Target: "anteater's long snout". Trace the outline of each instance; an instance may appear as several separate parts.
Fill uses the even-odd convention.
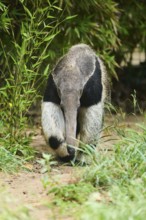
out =
[[[78,94],[68,94],[67,96],[63,97],[62,104],[63,109],[64,113],[65,125],[65,138],[67,146],[67,150],[70,157],[74,157],[75,155],[77,145],[78,147],[78,142],[76,138],[77,122],[77,118],[78,102]]]

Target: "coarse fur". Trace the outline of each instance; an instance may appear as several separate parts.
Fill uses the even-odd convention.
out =
[[[70,48],[67,54],[60,59],[52,72],[49,76],[42,104],[42,126],[45,138],[51,152],[61,158],[65,161],[72,160],[76,154],[76,149],[79,145],[79,141],[84,142],[82,143],[96,145],[98,141],[102,127],[102,123],[104,115],[104,105],[110,94],[108,77],[103,63],[90,47],[84,44],[79,44]]]

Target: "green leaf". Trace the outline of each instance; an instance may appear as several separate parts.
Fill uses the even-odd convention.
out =
[[[32,20],[33,16],[28,8],[23,5],[24,8],[27,13]]]
[[[60,32],[55,33],[57,34],[53,34],[49,36],[44,39],[45,42],[48,41],[46,42],[50,41],[55,38],[55,36]]]
[[[77,17],[79,15],[74,15],[72,16],[65,17],[67,18],[64,20],[69,20]]]

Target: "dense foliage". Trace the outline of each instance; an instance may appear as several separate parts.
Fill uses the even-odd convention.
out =
[[[139,47],[141,51],[144,51],[146,55],[146,16],[145,12],[146,8],[146,4],[145,0],[138,1],[134,0],[127,1],[125,0],[119,0],[115,2],[119,3],[118,4],[118,8],[120,9],[119,18],[119,25],[118,34],[120,41],[120,46],[116,52],[115,54],[116,60],[120,65],[124,59],[125,63],[131,64],[131,60],[135,47]],[[127,54],[130,54],[129,59],[127,59]]]

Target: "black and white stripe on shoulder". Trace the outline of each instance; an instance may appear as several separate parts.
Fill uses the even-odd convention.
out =
[[[56,104],[60,104],[60,100],[57,90],[57,88],[55,84],[53,79],[52,74],[50,74],[48,79],[46,88],[43,99],[44,102],[52,102]]]
[[[89,107],[100,102],[102,97],[102,90],[101,75],[102,74],[101,71],[100,64],[97,58],[96,60],[96,65],[95,70],[93,74],[89,79],[85,85],[83,91],[82,95],[80,99],[81,107]]]

